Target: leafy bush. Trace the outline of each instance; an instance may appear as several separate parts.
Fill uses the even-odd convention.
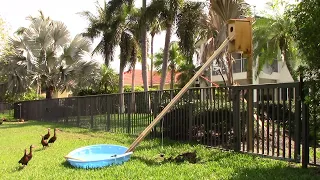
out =
[[[262,115],[266,120],[268,116],[268,118],[275,123],[279,123],[282,127],[284,126],[287,132],[292,132],[290,133],[294,135],[296,122],[295,121],[295,106],[294,102],[291,102],[291,108],[289,108],[290,103],[287,101],[283,103],[284,102],[273,102],[269,102],[269,103],[265,101],[264,103],[259,103],[258,107],[259,111],[259,114],[257,110],[255,110],[255,113],[259,115]],[[300,126],[301,128],[301,123]]]
[[[79,90],[79,93],[78,91],[77,96],[84,96],[95,95],[110,94],[114,93],[116,92],[110,91],[107,90],[107,91],[100,89],[101,90],[96,90],[89,88],[91,89],[83,89]]]
[[[137,86],[133,89],[135,89],[135,92],[143,92],[144,91],[143,87]],[[128,85],[124,86],[124,92],[131,92],[131,86],[126,86]]]
[[[164,136],[176,140],[188,140],[190,137],[194,140],[205,142],[211,141],[221,145],[230,145],[234,137],[233,134],[233,111],[225,102],[225,106],[213,107],[198,101],[198,102],[193,103],[180,104],[176,106],[164,116],[163,129]],[[223,136],[225,141],[221,142]],[[230,102],[228,105],[231,105]]]
[[[32,89],[24,93],[17,94],[11,95],[7,93],[6,96],[6,101],[11,103],[23,101],[28,101],[35,100],[44,99],[46,98],[42,96],[37,94],[35,89]]]

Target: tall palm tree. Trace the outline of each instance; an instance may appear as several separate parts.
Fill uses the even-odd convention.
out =
[[[180,40],[179,43],[182,52],[185,56],[186,57],[189,64],[193,64],[193,55],[194,57],[196,46],[195,48],[196,41],[199,37],[199,33],[201,29],[201,22],[198,18],[204,15],[203,8],[204,10],[204,3],[198,2],[192,2],[186,1],[183,5],[178,15],[177,22],[177,35]]]
[[[147,23],[145,19],[145,16],[141,16],[141,22],[140,20],[141,30],[141,46],[142,64],[142,75],[144,90],[145,92],[148,91],[148,80],[147,57]],[[142,0],[142,14],[144,14],[146,10],[146,0]]]
[[[162,69],[160,87],[161,92],[163,90],[166,76],[168,63],[170,41],[173,27],[174,27],[178,13],[178,11],[181,6],[183,2],[183,0],[153,0],[146,10],[146,15],[147,13],[148,17],[153,19],[155,18],[159,18],[165,21],[165,25],[166,33],[165,39],[164,52]]]
[[[8,69],[6,70],[10,76],[20,82],[24,81],[28,87],[35,85],[38,87],[44,87],[46,90],[46,98],[52,98],[52,92],[56,90],[64,92],[68,88],[75,85],[79,82],[88,80],[91,74],[95,72],[97,65],[91,58],[89,54],[91,44],[89,40],[77,34],[73,39],[70,38],[70,34],[65,25],[61,22],[52,20],[48,17],[45,17],[41,11],[38,17],[29,16],[27,19],[30,21],[29,27],[22,27],[18,29],[16,38],[10,39],[10,44],[14,49],[14,53],[6,57],[7,61]],[[17,83],[14,81],[10,81],[12,87],[17,87]]]
[[[259,60],[258,64],[258,68],[256,72],[257,77],[265,64],[271,64],[275,59],[282,60],[286,64],[291,75],[295,78],[294,73],[294,68],[297,61],[297,50],[295,42],[293,38],[289,33],[292,25],[290,19],[284,15],[284,9],[288,4],[284,1],[276,1],[274,0],[267,3],[272,13],[265,14],[264,17],[257,17],[253,27],[254,54],[254,60]]]
[[[103,55],[105,59],[105,64],[108,66],[111,61],[113,61],[114,50],[117,45],[119,45],[121,39],[121,35],[123,31],[125,25],[125,21],[132,8],[132,4],[134,0],[112,0],[107,3],[105,0],[102,7],[97,0],[96,7],[98,14],[99,15],[95,15],[89,11],[85,11],[78,13],[89,21],[89,25],[83,35],[92,39],[98,38],[102,37],[100,41],[93,51],[92,53],[94,54],[98,53]]]
[[[156,19],[152,19],[152,21],[149,26],[149,31],[151,38],[151,49],[150,47],[151,52],[150,53],[151,65],[150,72],[151,70],[150,79],[150,86],[153,87],[153,75],[154,67],[153,69],[154,64],[153,59],[154,61],[154,39],[155,35],[161,32],[163,28],[163,21],[159,18],[154,18]]]
[[[132,71],[132,93],[134,93],[134,79],[135,68],[139,51],[140,49],[139,41],[141,33],[141,27],[139,23],[140,21],[141,16],[141,12],[137,9],[133,9],[131,13],[132,14],[129,14],[126,20],[125,26],[121,36],[120,47],[120,62],[119,83],[119,88],[121,95],[123,92],[123,75],[125,67],[129,65],[129,68],[134,71]],[[132,102],[133,106],[131,107],[134,107],[134,94],[133,94],[132,98]],[[123,103],[123,99],[121,99],[121,104]]]
[[[170,43],[169,56],[169,66],[167,67],[170,72],[171,70],[170,77],[170,89],[174,89],[174,87],[176,72],[180,70],[180,67],[186,64],[186,59],[181,52],[178,42],[172,42]],[[162,62],[164,54],[164,50],[162,49],[161,48],[160,52],[155,54],[155,60],[154,64],[156,69],[159,73],[162,73],[162,68],[163,64]]]

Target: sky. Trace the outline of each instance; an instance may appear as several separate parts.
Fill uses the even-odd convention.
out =
[[[12,35],[15,30],[22,26],[27,27],[29,24],[25,17],[30,16],[28,15],[36,16],[39,14],[38,10],[42,10],[45,16],[49,16],[52,19],[64,22],[68,28],[73,38],[75,35],[83,32],[88,24],[85,18],[76,13],[83,11],[89,11],[95,13],[96,11],[96,0],[2,0],[0,8],[0,17],[3,18],[9,28],[9,35]],[[164,47],[164,41],[165,31],[155,36],[154,43],[154,52],[158,52],[162,48]],[[244,0],[249,4],[256,7],[256,11],[262,10],[267,0]],[[115,53],[115,61],[110,65],[118,72],[119,63],[117,54],[119,53],[119,47]],[[141,7],[142,3],[142,0],[135,0],[135,7]],[[100,62],[104,62],[101,56],[95,56],[94,58]],[[177,40],[177,36],[173,34],[171,41]],[[137,69],[141,69],[141,64],[137,64]],[[103,3],[104,0],[98,0],[99,3]],[[98,42],[97,40],[93,44],[94,47]],[[192,0],[195,1],[205,1],[203,0]],[[147,5],[150,1],[152,0],[147,0]]]

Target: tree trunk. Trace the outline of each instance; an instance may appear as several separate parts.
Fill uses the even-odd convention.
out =
[[[53,90],[54,90],[53,86],[48,86],[50,87],[46,87],[46,99],[52,99],[53,97]]]
[[[287,44],[285,41],[284,46],[281,50],[281,52],[283,56],[283,60],[287,67],[289,72],[292,77],[294,81],[297,81],[297,78],[294,72],[294,70],[289,60],[288,61],[287,48]]]
[[[160,90],[161,92],[164,88],[166,76],[168,65],[169,52],[169,48],[171,36],[172,24],[168,24],[166,30],[165,42],[164,51],[163,50],[164,54],[163,59],[162,70],[160,86]]]
[[[151,68],[150,81],[151,89],[153,86],[153,48],[154,38],[154,34],[152,34],[151,37]]]
[[[119,109],[120,113],[124,113],[124,97],[123,92],[124,94],[123,80],[124,66],[120,65],[119,80],[119,95],[120,93],[119,101]]]
[[[146,22],[145,20],[141,21],[143,22],[141,30],[141,42],[142,60],[142,74],[144,90],[146,93],[148,90],[148,84],[147,61],[147,55],[146,36],[147,32],[146,27]],[[142,0],[142,11],[144,12],[146,8],[146,0]]]

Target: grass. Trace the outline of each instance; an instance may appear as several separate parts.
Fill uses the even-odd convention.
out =
[[[130,136],[70,127],[58,124],[30,121],[23,123],[10,123],[6,122],[0,126],[0,140],[1,144],[0,157],[0,179],[109,179],[204,179],[257,179],[261,180],[266,179],[319,179],[318,169],[314,168],[303,169],[296,164],[291,164],[287,162],[268,159],[255,156],[231,152],[225,152],[214,149],[210,149],[200,145],[184,144],[166,140],[163,149],[161,147],[161,141],[157,139],[153,140],[144,140],[137,148],[130,160],[122,165],[91,170],[77,169],[70,166],[63,157],[71,151],[75,149],[83,146],[101,143],[108,143],[129,146],[133,141],[135,137]],[[196,150],[199,161],[196,165],[187,162],[179,163],[162,161],[159,157],[159,153],[164,153],[166,157],[175,156],[183,152]],[[62,130],[58,135],[58,139],[54,145],[43,150],[40,141],[40,134],[45,134],[48,127],[52,128],[57,127]],[[32,144],[36,145],[34,156],[26,168],[20,170],[18,162],[23,154],[23,150]]]

